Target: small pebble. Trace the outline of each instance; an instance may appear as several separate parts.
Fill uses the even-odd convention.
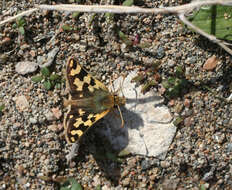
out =
[[[18,62],[15,67],[16,72],[23,75],[34,72],[37,70],[38,66],[38,64],[34,62],[24,61],[22,62]]]
[[[216,68],[218,61],[216,56],[214,54],[212,57],[208,58],[204,65],[203,64],[203,69],[209,71],[211,71]]]

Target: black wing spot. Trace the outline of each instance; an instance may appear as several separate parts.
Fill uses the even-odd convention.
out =
[[[73,59],[72,62],[72,68],[75,69],[77,68],[77,61]]]
[[[83,115],[82,117],[82,121],[85,122],[88,120],[88,115]]]
[[[97,117],[92,117],[91,119],[90,117],[90,120],[93,124],[95,122],[96,118]]]
[[[78,130],[80,130],[84,133],[88,128],[90,126],[85,126],[83,123],[79,125]]]
[[[83,91],[85,92],[89,91],[88,86],[89,88],[89,84],[88,83],[84,83],[83,86]]]
[[[73,142],[75,142],[79,139],[80,139],[79,135],[77,134],[73,135],[69,135],[69,139]],[[70,136],[74,138],[76,140],[72,141],[70,137]]]
[[[80,80],[80,81],[84,81],[84,77],[88,75],[88,73],[83,69],[82,68],[77,76]]]
[[[96,84],[94,79],[92,78],[91,77],[90,84],[91,86],[95,86]]]

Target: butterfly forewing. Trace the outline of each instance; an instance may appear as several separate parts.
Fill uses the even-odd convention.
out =
[[[69,88],[72,98],[84,97],[85,98],[93,96],[94,90],[99,89],[106,91],[108,91],[108,88],[107,90],[106,86],[96,79],[95,79],[83,68],[81,66],[75,59],[72,58],[68,60],[66,71],[66,76],[68,83]]]

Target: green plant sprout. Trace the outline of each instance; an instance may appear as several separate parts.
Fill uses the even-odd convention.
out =
[[[26,24],[26,22],[24,18],[22,17],[20,17],[16,19],[16,23],[13,24],[13,28],[18,28],[19,33],[23,35],[25,35],[25,28],[24,28]]]
[[[125,0],[122,5],[125,6],[132,6],[134,4],[134,0]]]
[[[147,81],[146,81],[144,85],[142,87],[141,91],[144,95],[147,91],[149,91],[151,87],[154,87],[158,85],[158,82],[154,80],[149,80]]]
[[[82,186],[73,178],[69,178],[68,180],[64,182],[60,189],[61,190],[83,190]]]
[[[0,115],[2,113],[5,107],[5,105],[1,103],[0,106]]]
[[[42,82],[44,87],[46,90],[50,90],[55,87],[58,88],[62,87],[61,86],[61,76],[56,74],[51,74],[51,73],[47,67],[43,67],[42,69],[41,67],[40,73],[42,74],[32,77],[32,81],[37,83]]]
[[[106,20],[109,22],[109,21],[113,21],[114,17],[114,14],[112,13],[106,12],[108,13],[105,13]],[[134,5],[134,0],[126,0],[121,4],[124,6],[130,6]]]
[[[188,81],[185,79],[184,72],[181,67],[177,67],[179,68],[176,68],[176,72],[175,72],[174,76],[170,77],[162,82],[162,84],[166,90],[165,92],[165,96],[168,98],[174,98],[180,96],[181,91],[187,87]]]

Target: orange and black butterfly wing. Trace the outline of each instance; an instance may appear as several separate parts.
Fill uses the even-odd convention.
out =
[[[78,102],[74,104],[69,105],[69,110],[65,117],[64,122],[64,126],[66,135],[66,139],[69,143],[73,143],[79,140],[86,131],[97,121],[106,115],[110,110],[110,106],[102,106],[102,99],[107,99],[110,95],[108,89],[101,82],[94,78],[81,67],[75,59],[71,58],[67,64],[66,72],[66,76],[69,88],[70,96],[70,100]]]

